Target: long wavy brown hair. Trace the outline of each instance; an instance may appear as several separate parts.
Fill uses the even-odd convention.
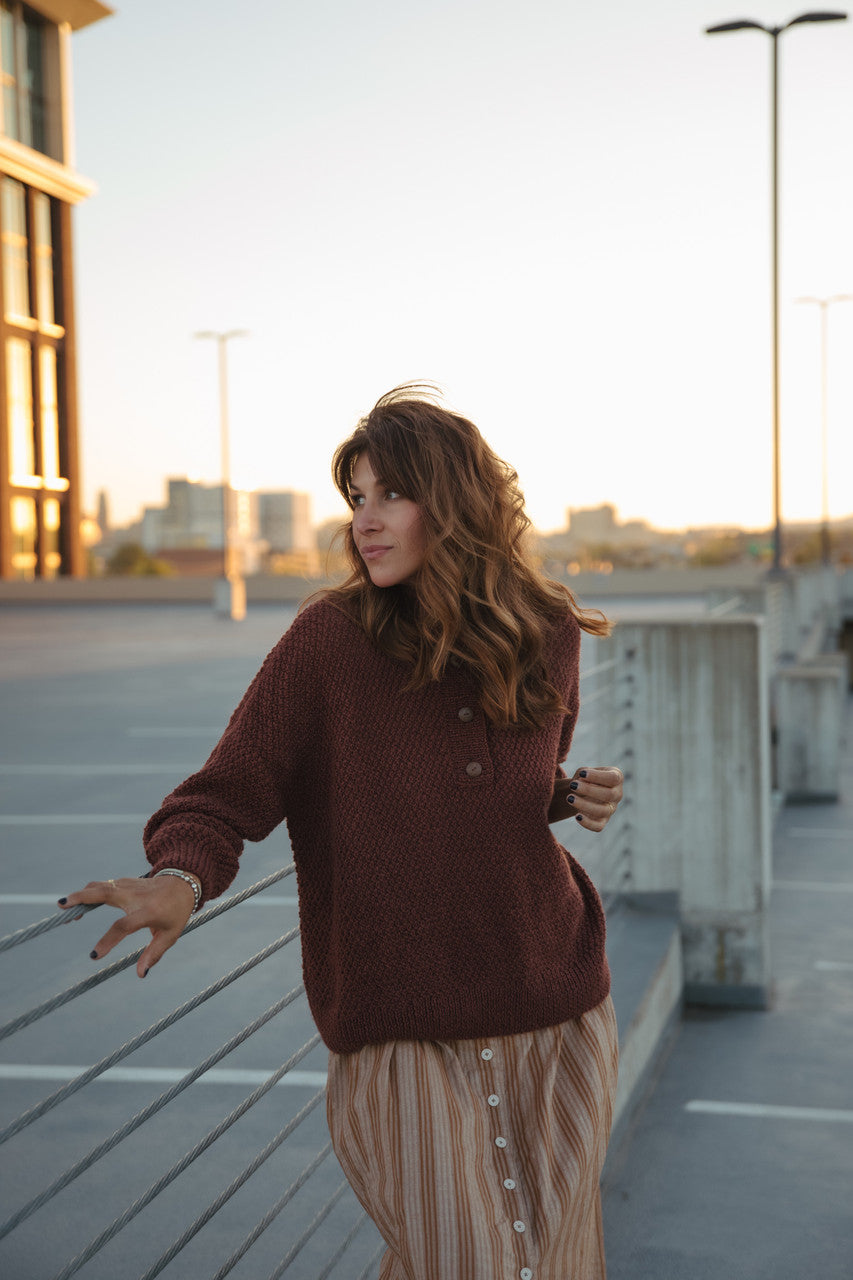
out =
[[[335,452],[332,467],[335,484],[351,508],[351,477],[358,457],[364,453],[380,482],[418,504],[426,533],[425,559],[411,582],[386,588],[375,587],[354,542],[351,524],[342,531],[352,572],[343,584],[325,593],[325,598],[345,610],[383,651],[412,665],[409,688],[416,689],[442,678],[449,662],[460,662],[477,677],[483,711],[497,726],[541,727],[549,716],[566,710],[544,667],[544,649],[548,630],[569,611],[590,634],[607,635],[611,626],[602,613],[580,609],[569,588],[541,575],[526,544],[530,526],[515,470],[496,456],[472,422],[442,406],[434,386],[410,382],[382,396]]]

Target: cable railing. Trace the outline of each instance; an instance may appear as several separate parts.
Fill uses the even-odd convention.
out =
[[[607,908],[612,907],[619,895],[631,889],[632,797],[634,682],[630,653],[614,653],[615,640],[605,641],[584,637],[585,658],[580,677],[580,715],[568,758],[564,767],[569,776],[581,765],[618,765],[625,775],[624,799],[602,833],[580,835],[579,827],[571,830],[567,822],[555,828],[555,833],[589,872]]]
[[[193,1086],[210,1079],[217,1066],[305,997],[301,983],[248,1020],[153,1099],[56,1174],[34,1194],[16,1196],[14,1187],[3,1196],[7,1215],[0,1225],[0,1271],[8,1276],[66,1280],[75,1275],[97,1277],[117,1274],[108,1248],[144,1212],[149,1223],[143,1235],[153,1257],[140,1256],[137,1235],[132,1268],[124,1251],[120,1275],[148,1280],[163,1274],[224,1279],[276,1224],[280,1230],[277,1244],[252,1273],[260,1276],[265,1264],[270,1280],[287,1275],[305,1278],[352,1275],[352,1267],[339,1268],[345,1254],[351,1259],[358,1243],[361,1280],[375,1276],[382,1250],[376,1230],[341,1177],[324,1128],[309,1125],[311,1116],[322,1112],[326,1089],[323,1083],[248,1161],[241,1143],[242,1166],[164,1249],[164,1219],[173,1219],[168,1191],[182,1177],[191,1184],[199,1161],[272,1092],[320,1045],[315,1031],[278,1067],[169,1163],[112,1218],[106,1212],[96,1228],[103,1191],[120,1146],[156,1123],[156,1118]],[[297,941],[299,928],[291,928],[209,984],[0,1128],[6,1170],[32,1166],[36,1153],[52,1143],[51,1124],[61,1131],[60,1114],[78,1095],[163,1034]],[[196,1260],[191,1271],[178,1256],[274,1158],[287,1142],[293,1154],[285,1164],[287,1186],[251,1224],[245,1209],[233,1217],[233,1238],[216,1252],[216,1266]],[[134,965],[142,947],[0,1026],[2,1044]],[[89,1179],[85,1227],[93,1234],[66,1256],[72,1233],[55,1231],[55,1223],[69,1217],[63,1201],[74,1184]],[[203,911],[188,924],[185,934],[201,928],[293,873],[291,864]],[[0,940],[0,951],[10,951],[76,919],[95,908],[79,908],[58,914]],[[318,1191],[306,1195],[308,1184],[325,1183],[318,1207]],[[215,1169],[205,1171],[204,1182],[217,1182]],[[329,1166],[334,1187],[319,1176]],[[273,1185],[280,1192],[282,1173],[277,1169]],[[165,1205],[167,1212],[157,1216],[157,1202]],[[308,1072],[312,1085],[319,1072]],[[264,1198],[261,1190],[249,1199]]]
[[[10,1179],[0,1223],[0,1273],[22,1278],[105,1280],[119,1274],[127,1280],[152,1280],[159,1275],[186,1280],[223,1280],[229,1275],[256,1280],[375,1280],[384,1245],[340,1173],[324,1124],[325,1070],[298,1070],[321,1046],[308,1013],[302,983],[253,1010],[254,992],[241,993],[298,944],[299,928],[293,927],[262,945],[182,1000],[161,1010],[151,1025],[98,1055],[92,1065],[68,1069],[69,1078],[10,1118],[0,1113],[0,1139],[6,1170],[40,1170],[40,1183],[31,1187],[29,1177]],[[556,836],[580,859],[610,906],[631,881],[631,795],[633,677],[628,659],[592,641],[581,678],[581,719],[566,767],[617,763],[626,775],[626,797],[603,834],[582,833],[575,822],[556,825]],[[44,1019],[72,1019],[80,1001],[134,967],[142,946],[10,1017],[0,1028],[0,1053],[38,1033]],[[173,1070],[133,1066],[202,1011],[206,1027],[218,1030],[239,1005],[239,1025],[190,1064]],[[188,923],[181,942],[203,927],[205,965],[222,950],[208,940],[213,923],[245,904],[262,905],[266,891],[295,872],[291,863],[206,908]],[[43,947],[57,931],[98,909],[89,905],[54,914],[0,940],[0,954],[10,961],[22,946]],[[273,1027],[286,1059],[274,1070],[227,1070],[227,1063]],[[137,1087],[118,1091],[137,1100],[104,1133],[100,1089],[131,1078]],[[219,1105],[214,1119],[198,1088],[223,1081],[219,1096],[240,1081],[252,1086],[236,1105]],[[88,1015],[88,1049],[111,1031],[104,1004]],[[298,1092],[300,1104],[284,1122],[269,1099]],[[167,1085],[139,1106],[139,1091],[149,1080]],[[278,992],[284,984],[274,974],[259,983]],[[74,1114],[80,1099],[88,1099],[82,1126]],[[238,1135],[253,1116],[252,1141]],[[183,1040],[201,1044],[204,1037],[191,1032]],[[228,1016],[216,1012],[229,994]],[[187,1207],[187,1219],[175,1214],[175,1204]],[[52,1151],[72,1152],[59,1164]],[[77,1128],[76,1143],[68,1143],[68,1131]],[[15,1069],[7,1060],[0,1074]],[[108,1115],[118,1110],[112,1096]],[[62,1039],[62,1026],[49,1043]],[[203,1184],[204,1202],[195,1192]]]

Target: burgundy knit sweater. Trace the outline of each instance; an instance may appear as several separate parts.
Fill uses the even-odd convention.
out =
[[[392,1039],[453,1039],[522,1033],[576,1018],[609,994],[604,915],[596,892],[585,872],[555,840],[547,822],[548,803],[577,718],[579,627],[570,614],[555,630],[547,651],[548,670],[570,712],[537,732],[495,728],[482,715],[474,679],[461,668],[419,692],[405,691],[409,668],[378,651],[355,622],[322,600],[303,611],[265,661],[205,766],[174,791],[145,827],[145,852],[156,870],[170,865],[199,875],[206,899],[222,894],[235,876],[244,839],[260,841],[286,818],[297,868],[305,981],[310,1007],[324,1042],[337,1053]]]

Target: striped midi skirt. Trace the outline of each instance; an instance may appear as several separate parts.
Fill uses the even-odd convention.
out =
[[[366,1047],[352,1054],[330,1054],[328,1116],[333,1145],[348,1180],[387,1243],[379,1280],[605,1280],[599,1182],[610,1129],[617,1070],[618,1038],[610,997],[575,1021],[521,1035],[457,1041],[396,1041]]]

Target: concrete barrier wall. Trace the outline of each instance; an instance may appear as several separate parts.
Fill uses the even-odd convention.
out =
[[[841,611],[844,619],[848,621],[853,621],[853,569],[848,568],[839,575],[839,599]]]
[[[9,581],[0,583],[0,603],[27,604],[116,604],[194,604],[214,606],[218,579],[185,577],[105,577],[84,579],[61,578],[28,582]],[[326,580],[312,580],[281,575],[258,575],[244,579],[248,604],[297,603],[326,584]]]
[[[771,983],[766,913],[769,894],[771,841],[768,676],[764,620],[753,616],[692,621],[619,625],[616,635],[621,660],[634,676],[634,746],[632,870],[634,887],[640,892],[677,890],[680,901],[686,997],[694,1002],[759,1007],[767,1005]]]
[[[170,577],[133,578],[104,577],[83,579],[61,578],[50,580],[0,582],[0,603],[77,603],[110,602],[125,603],[213,603],[216,580],[212,578]],[[584,574],[562,577],[582,601],[605,596],[630,596],[701,595],[717,589],[731,596],[741,589],[760,586],[764,571],[751,566],[730,566],[717,569],[623,570],[607,574]],[[327,583],[328,579],[309,579],[279,575],[255,575],[245,579],[248,603],[272,603],[299,600]]]
[[[775,699],[778,728],[777,763],[777,786],[788,803],[833,802],[839,799],[843,725],[847,679],[847,656],[843,653],[816,655],[811,661],[779,669],[775,678]]]

